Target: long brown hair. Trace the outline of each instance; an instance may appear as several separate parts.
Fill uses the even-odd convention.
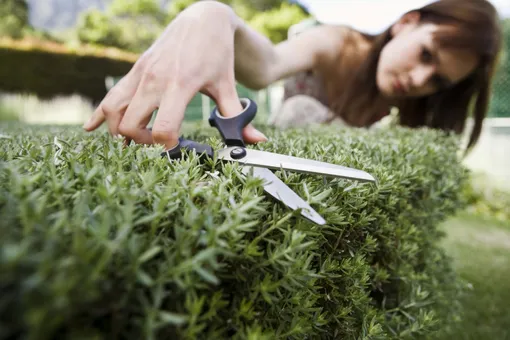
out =
[[[399,121],[401,125],[411,127],[425,126],[460,133],[464,131],[467,118],[472,114],[475,123],[468,142],[468,150],[476,143],[480,135],[483,121],[487,113],[491,90],[491,83],[501,50],[502,33],[498,13],[492,4],[486,0],[439,0],[416,10],[420,15],[421,22],[444,23],[455,23],[459,29],[436,34],[437,41],[443,46],[468,48],[479,55],[480,63],[473,73],[453,87],[436,93],[430,96],[400,100],[396,105],[399,111]],[[346,43],[353,51],[362,40],[371,44],[367,55],[361,58],[355,54],[343,53],[337,62],[338,72],[327,80],[331,110],[353,126],[367,126],[379,120],[381,113],[377,103],[380,96],[375,77],[380,53],[384,47],[392,38],[391,27],[379,35],[372,35],[354,32],[347,36]],[[361,39],[356,39],[356,35],[361,35]]]

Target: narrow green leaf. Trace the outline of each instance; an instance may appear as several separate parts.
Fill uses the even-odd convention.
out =
[[[220,282],[218,278],[213,274],[203,268],[199,267],[197,267],[193,269],[206,281],[215,285],[218,285]]]
[[[143,253],[139,258],[139,263],[143,263],[151,259],[155,256],[162,250],[160,246],[155,246],[151,248]]]
[[[170,324],[177,326],[181,326],[188,322],[189,318],[188,316],[181,314],[174,313],[166,311],[160,311],[159,314],[160,319],[165,323]]]
[[[138,269],[136,274],[139,281],[143,284],[148,287],[152,286],[154,283],[153,279],[146,273],[143,270],[139,269]]]

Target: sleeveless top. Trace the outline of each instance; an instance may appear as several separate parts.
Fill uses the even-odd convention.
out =
[[[307,71],[303,72],[300,72],[286,78],[283,83],[284,90],[283,99],[284,100],[296,95],[306,95],[314,98],[327,107],[328,103],[326,91],[324,83],[320,77],[311,71]],[[300,34],[302,32],[311,27],[322,25],[316,19],[313,18],[307,19],[289,28],[288,37],[289,39]]]
[[[328,108],[328,100],[325,87],[323,82],[318,75],[313,74],[312,70],[307,72],[301,72],[288,77],[284,80],[283,85],[284,92],[283,95],[283,101],[293,96],[298,95],[306,95],[312,97],[316,99],[322,104]]]
[[[310,70],[310,71],[299,72],[286,78],[283,82],[283,101],[293,96],[300,95],[307,95],[317,100],[322,104],[329,109],[328,97],[324,81],[321,77]],[[318,21],[312,18],[304,21],[293,26],[289,29],[289,39],[311,27],[322,25]],[[389,110],[384,110],[378,114],[374,116],[368,125],[371,125],[383,118],[389,114]]]

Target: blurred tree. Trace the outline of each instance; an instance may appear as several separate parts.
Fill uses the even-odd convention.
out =
[[[288,28],[309,16],[299,6],[278,0],[218,0],[221,2],[231,6],[238,16],[247,22],[250,26],[268,37],[275,43],[279,42],[286,39]],[[175,0],[170,3],[169,10],[169,20],[173,20],[178,14],[190,5],[198,1],[196,0]]]
[[[266,11],[256,13],[249,22],[249,25],[259,32],[265,35],[274,43],[281,42],[287,38],[288,29],[293,25],[309,17],[300,7],[283,2],[280,6]]]
[[[173,0],[163,7],[159,0],[113,0],[103,14],[95,10],[89,10],[81,16],[78,27],[78,36],[81,41],[124,48],[136,52],[142,52],[148,48],[170,22],[181,12],[189,6],[200,0]],[[237,14],[251,26],[261,33],[267,36],[274,42],[278,42],[286,38],[288,28],[292,25],[307,17],[299,6],[276,0],[218,0],[232,7]]]
[[[108,12],[113,16],[118,18],[122,18],[137,19],[144,17],[149,17],[155,19],[162,24],[166,23],[167,17],[161,7],[157,0],[114,0],[108,8]]]
[[[28,5],[26,0],[0,0],[0,36],[8,36],[14,38],[22,38],[24,34],[24,28],[29,27],[28,9]]]
[[[122,33],[122,28],[111,20],[108,15],[96,9],[92,9],[85,12],[79,16],[77,32],[78,39],[82,42],[108,46],[123,48],[128,48],[127,44],[123,40]]]
[[[80,13],[89,9],[95,8],[103,11],[112,0],[26,0],[30,9],[29,16],[31,24],[39,29],[53,32],[55,33],[69,30],[76,26]]]
[[[245,1],[251,4],[253,8],[259,11],[266,11],[274,8],[277,7],[284,2],[280,0],[252,0],[248,1]]]
[[[123,48],[135,52],[141,52],[147,49],[162,31],[168,22],[168,17],[159,4],[157,0],[113,0],[109,5],[104,13],[94,9],[89,10],[81,14],[77,29],[77,33],[78,37],[81,42],[92,43]]]
[[[107,12],[113,23],[118,24],[122,30],[122,37],[123,43],[127,46],[129,50],[136,52],[142,52],[148,48],[161,33],[164,29],[168,22],[168,16],[160,5],[159,0],[113,0],[107,10]]]

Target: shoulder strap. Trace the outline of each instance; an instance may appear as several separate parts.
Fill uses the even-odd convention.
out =
[[[299,34],[312,27],[317,26],[322,24],[316,19],[312,17],[312,18],[305,19],[298,23],[291,26],[290,27],[288,31],[288,38],[290,38]]]

